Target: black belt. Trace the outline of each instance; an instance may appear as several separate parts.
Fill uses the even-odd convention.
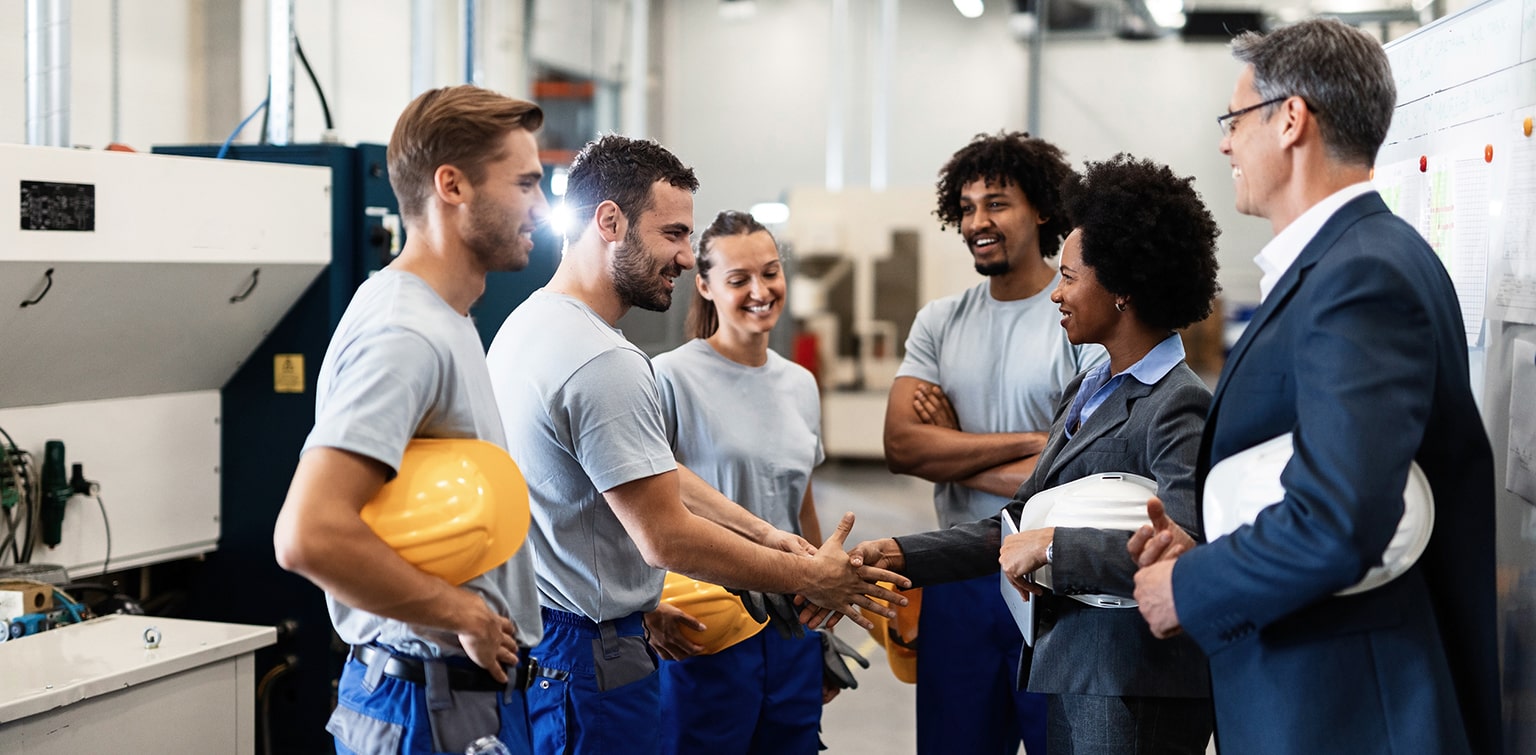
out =
[[[392,653],[385,649],[372,645],[352,646],[350,657],[369,667],[381,653],[389,657],[384,662],[384,675],[417,684],[426,684],[425,661],[420,658]],[[506,689],[508,685],[498,681],[482,668],[458,666],[449,664],[446,668],[450,689],[462,691],[496,691]],[[528,654],[528,648],[519,648],[520,663],[512,671],[512,684],[515,689],[527,689],[531,671],[537,664]]]

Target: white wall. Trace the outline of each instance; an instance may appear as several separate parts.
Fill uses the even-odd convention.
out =
[[[120,0],[121,141],[144,151],[157,144],[218,143],[267,95],[267,0]],[[411,4],[409,0],[296,0],[294,26],[326,94],[341,142],[386,142],[397,116],[411,97]],[[100,148],[111,140],[110,0],[71,0],[71,143]],[[481,0],[478,33],[484,85],[514,95],[526,95],[528,86],[523,57],[523,0]],[[25,143],[25,3],[14,0],[0,3],[0,37],[9,40],[0,55],[0,143]],[[435,85],[453,84],[464,80],[458,0],[437,1]],[[296,61],[294,142],[318,142],[324,123],[313,87]],[[260,139],[258,116],[237,141],[250,144]]]
[[[661,5],[666,16],[661,140],[697,169],[702,183],[697,200],[700,223],[721,209],[775,199],[796,187],[825,183],[829,78],[833,73],[830,4],[822,0],[758,0],[754,19],[723,19],[712,3],[669,0]],[[1257,301],[1257,273],[1250,260],[1270,235],[1267,224],[1235,213],[1228,162],[1217,151],[1215,116],[1225,111],[1238,70],[1222,43],[1186,44],[1172,37],[1148,42],[1061,39],[1048,42],[1042,73],[1041,136],[1059,144],[1075,164],[1125,151],[1166,163],[1182,175],[1192,175],[1221,227],[1222,278],[1228,301]],[[1009,34],[1005,4],[991,3],[983,18],[964,19],[946,2],[906,0],[900,4],[889,128],[889,185],[895,189],[932,188],[939,166],[976,133],[1026,128],[1028,49]],[[878,0],[849,0],[851,33],[846,40],[854,84],[845,145],[847,186],[867,185],[869,174],[869,31],[877,25]],[[945,290],[956,290],[976,279],[964,271],[958,276],[945,275]],[[957,237],[953,237],[955,266],[970,268]],[[930,208],[912,223],[937,225]]]
[[[147,148],[152,143],[182,142],[192,139],[193,88],[199,74],[192,62],[199,0],[162,0],[138,2],[121,1],[121,141]],[[112,139],[111,82],[111,32],[109,0],[71,0],[71,142],[102,148]],[[0,4],[0,38],[7,40],[0,51],[0,135],[0,143],[25,143],[25,2],[14,0]]]
[[[849,187],[867,184],[870,172],[870,74],[881,0],[849,0],[849,33],[833,41],[829,0],[758,0],[754,19],[724,19],[715,0],[654,0],[653,59],[658,63],[645,82],[653,91],[652,132],[699,171],[698,217],[706,219],[719,209],[783,198],[792,188],[825,184],[830,77],[836,60],[845,60],[852,89],[839,104],[846,120],[844,176]],[[1221,226],[1222,279],[1229,302],[1254,301],[1257,277],[1250,258],[1270,235],[1264,223],[1234,213],[1227,162],[1216,151],[1214,116],[1224,110],[1237,69],[1220,43],[1186,44],[1172,38],[1148,42],[1056,39],[1048,44],[1043,70],[1042,136],[1060,144],[1075,163],[1124,151],[1165,162],[1195,181]],[[265,95],[267,0],[122,0],[122,140],[143,150],[156,144],[221,141]],[[1028,50],[1008,32],[1007,3],[990,3],[982,19],[967,20],[941,0],[904,0],[899,3],[896,63],[891,71],[888,170],[890,187],[930,189],[942,162],[975,133],[1025,128]],[[294,23],[328,96],[341,142],[386,141],[398,112],[410,98],[410,0],[297,0]],[[100,147],[111,138],[108,0],[72,0],[72,142]],[[548,0],[535,6],[544,29],[532,46],[553,61],[614,71],[621,53],[598,60],[590,45],[598,37],[622,45],[623,0]],[[527,94],[523,21],[525,0],[481,0],[480,38],[486,85],[513,95]],[[0,35],[15,41],[0,54],[0,103],[0,142],[24,142],[23,2],[0,3]],[[436,83],[462,81],[458,0],[437,2]],[[294,142],[316,142],[323,131],[317,99],[302,73],[296,82]],[[248,127],[241,142],[258,140],[259,119]],[[955,241],[955,264],[966,265]],[[913,223],[934,222],[926,212]],[[562,44],[560,28],[574,38]]]

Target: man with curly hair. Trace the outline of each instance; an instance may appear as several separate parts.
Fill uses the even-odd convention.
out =
[[[886,462],[892,472],[913,475],[935,483],[934,505],[942,528],[995,515],[1032,471],[1063,389],[1076,374],[1105,360],[1102,347],[1069,343],[1049,296],[1058,278],[1052,259],[1070,226],[1061,205],[1059,186],[1073,172],[1057,146],[1020,132],[978,135],[943,166],[937,186],[937,215],[943,227],[957,227],[970,252],[975,269],[987,279],[962,293],[929,303],[918,313],[906,344],[906,355],[889,395],[884,431]],[[917,732],[919,753],[1015,753],[1021,739],[1031,755],[1044,753],[1045,701],[1016,685],[1023,638],[1002,600],[995,574],[925,589],[917,652]]]
[[[487,357],[509,449],[528,480],[538,589],[545,635],[536,652],[538,678],[526,694],[536,752],[658,753],[661,747],[660,678],[642,619],[660,603],[666,569],[733,588],[805,595],[813,604],[846,614],[868,628],[856,609],[891,614],[868,596],[905,602],[898,594],[872,584],[878,579],[907,584],[894,573],[867,568],[868,581],[841,548],[854,518],[848,513],[819,552],[798,535],[775,528],[713,489],[675,461],[650,360],[616,326],[631,306],[663,312],[671,304],[674,280],[694,263],[691,239],[696,174],[655,141],[607,135],[586,145],[573,162],[564,202],[581,221],[565,230],[566,248],[553,278],[512,312],[499,330]]]
[[[1071,344],[1103,344],[1109,359],[1070,380],[1054,410],[1049,435],[1035,468],[1001,514],[931,532],[861,543],[851,551],[866,563],[902,572],[927,592],[955,580],[985,579],[996,595],[998,568],[1035,602],[1035,638],[1030,660],[1020,670],[1030,691],[1048,696],[1048,752],[1065,753],[1203,755],[1211,734],[1212,720],[1204,658],[1193,642],[1159,642],[1135,611],[1125,610],[1137,564],[1125,551],[1131,532],[1122,527],[1094,526],[1080,499],[1059,498],[1053,511],[1065,513],[1074,526],[1032,526],[1002,539],[1000,515],[1016,521],[1035,494],[1100,473],[1135,475],[1152,482],[1172,518],[1198,535],[1194,469],[1211,392],[1187,365],[1178,330],[1209,315],[1217,289],[1216,225],[1189,180],[1156,163],[1120,155],[1110,161],[1091,163],[1063,186],[1062,205],[1074,229],[1064,242],[1059,277],[1049,297]],[[1049,562],[1054,593],[1047,593],[1025,578]]]
[[[1186,633],[1208,654],[1220,750],[1248,755],[1295,753],[1498,753],[1503,745],[1496,628],[1494,466],[1470,382],[1465,329],[1455,290],[1443,263],[1414,227],[1392,214],[1371,183],[1371,167],[1387,133],[1397,97],[1387,55],[1371,36],[1334,20],[1314,20],[1234,39],[1233,54],[1243,65],[1221,124],[1220,151],[1230,159],[1238,211],[1270,220],[1276,237],[1259,252],[1261,304],[1227,361],[1212,402],[1200,458],[1201,483],[1215,463],[1287,433],[1295,450],[1279,480],[1284,496],[1246,525],[1199,548],[1163,516],[1131,542],[1144,567],[1136,576],[1135,598],[1155,635]],[[1380,562],[1404,512],[1404,487],[1416,461],[1434,494],[1433,535],[1414,567],[1385,584],[1340,596]]]

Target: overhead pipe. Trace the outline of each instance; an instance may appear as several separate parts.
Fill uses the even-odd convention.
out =
[[[889,180],[889,138],[892,91],[892,72],[896,65],[897,24],[898,0],[880,0],[879,39],[871,52],[872,62],[872,99],[870,132],[870,188],[877,191],[886,190]]]
[[[636,138],[646,138],[648,127],[650,12],[650,0],[630,0],[628,60],[625,65],[626,73],[621,106],[621,119],[624,134]]]
[[[847,105],[849,86],[849,64],[846,49],[850,26],[848,0],[831,0],[831,28],[830,75],[828,79],[828,104],[825,169],[825,185],[827,190],[837,192],[844,188],[845,172],[844,140],[845,136],[845,112]]]
[[[267,107],[267,142],[280,146],[289,144],[292,139],[294,120],[295,69],[294,60],[294,0],[268,0],[269,95]]]
[[[1049,0],[1034,0],[1033,5],[1035,9],[1036,23],[1031,35],[1029,54],[1029,82],[1027,128],[1028,134],[1041,139],[1041,97],[1043,54],[1048,18]]]
[[[28,0],[25,13],[25,75],[26,103],[25,126],[27,143],[31,145],[68,147],[70,142],[69,108],[70,104],[70,0]]]
[[[412,24],[411,47],[411,94],[413,98],[433,88],[435,84],[435,9],[433,0],[412,0],[411,6]]]
[[[482,85],[483,73],[476,36],[476,28],[479,12],[479,0],[461,0],[461,17],[463,25],[462,45],[464,56],[464,82],[478,86]]]

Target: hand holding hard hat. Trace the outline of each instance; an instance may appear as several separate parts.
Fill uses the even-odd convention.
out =
[[[1038,492],[1027,501],[1021,511],[1015,532],[1023,532],[1050,527],[1135,531],[1150,523],[1147,513],[1148,500],[1157,495],[1157,485],[1153,480],[1130,473],[1112,472],[1091,475]],[[1065,596],[1096,607],[1130,608],[1137,604],[1127,596],[1074,594]],[[1047,588],[1052,588],[1051,566],[1047,563],[1031,574],[1032,581]],[[1013,601],[1018,592],[1008,581],[1008,575],[1004,574],[1002,588],[1012,607],[1023,607]],[[1006,509],[1003,514],[1005,525],[1012,524]]]
[[[1255,521],[1261,511],[1283,500],[1285,493],[1280,477],[1293,454],[1293,436],[1287,433],[1225,459],[1212,468],[1206,480],[1202,512],[1207,539],[1213,541]],[[1404,509],[1395,533],[1386,547],[1379,565],[1372,567],[1358,583],[1337,593],[1342,596],[1366,591],[1385,584],[1408,570],[1427,546],[1434,525],[1434,509],[1432,495],[1427,479],[1418,465],[1411,463],[1404,493]]]
[[[362,520],[409,564],[458,586],[506,562],[518,551],[527,536],[530,520],[528,490],[524,478],[507,452],[493,443],[472,439],[413,439],[406,448],[397,474],[359,511]]]
[[[701,654],[705,655],[717,653],[755,635],[767,625],[766,619],[759,621],[750,615],[738,596],[717,585],[693,579],[684,575],[667,572],[661,602],[681,611],[704,625],[703,631],[685,622],[677,622],[676,627],[684,638],[702,648]]]

